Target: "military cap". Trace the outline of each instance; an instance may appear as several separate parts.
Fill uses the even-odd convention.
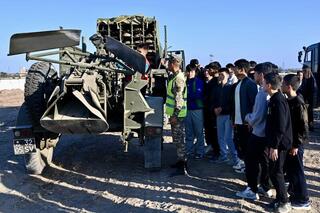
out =
[[[176,55],[171,55],[169,58],[169,63],[176,63],[181,64],[182,62],[182,58]]]

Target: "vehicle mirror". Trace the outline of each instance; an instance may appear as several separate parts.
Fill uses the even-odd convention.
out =
[[[302,61],[301,56],[302,58],[302,51],[299,51],[298,54],[298,62],[301,63]]]

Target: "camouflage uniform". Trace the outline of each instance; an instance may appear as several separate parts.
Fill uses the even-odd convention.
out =
[[[180,160],[184,161],[186,160],[185,145],[185,129],[184,118],[178,117],[178,115],[183,106],[184,100],[183,95],[185,88],[185,80],[184,76],[180,72],[182,71],[180,71],[173,75],[177,77],[173,85],[173,93],[175,96],[175,104],[176,102],[174,113],[172,116],[177,118],[177,123],[173,125],[171,125],[172,137],[173,143],[176,144],[178,161]]]
[[[172,137],[173,143],[176,144],[178,161],[184,161],[186,160],[185,147],[185,133],[184,118],[178,118],[177,120],[177,124],[173,125],[171,125]]]

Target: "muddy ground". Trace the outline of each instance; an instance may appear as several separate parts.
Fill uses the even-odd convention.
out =
[[[171,141],[170,133],[167,129],[163,153],[163,169],[158,172],[147,172],[143,166],[143,149],[135,139],[129,146],[129,153],[124,153],[122,145],[119,140],[119,134],[87,135],[63,136],[54,152],[54,165],[46,169],[43,175],[29,175],[25,173],[23,156],[13,156],[11,127],[15,125],[15,118],[23,99],[23,92],[19,90],[5,90],[0,92],[0,212],[123,212],[270,212],[264,205],[272,200],[264,198],[256,202],[236,198],[235,193],[245,187],[245,178],[243,174],[238,174],[233,171],[230,165],[224,164],[219,165],[211,163],[207,160],[191,161],[190,166],[190,175],[170,178],[169,175],[173,170],[168,166],[175,161],[175,148]],[[310,143],[306,146],[305,157],[305,167],[312,204],[312,212],[320,212],[320,143],[319,114],[317,112],[317,128],[310,139]]]

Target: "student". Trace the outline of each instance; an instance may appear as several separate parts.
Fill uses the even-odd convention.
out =
[[[213,95],[214,95],[212,91],[214,91],[218,84],[218,79],[214,77],[214,73],[209,65],[206,65],[204,69],[205,69],[205,78],[206,78],[204,86],[204,123],[205,135],[205,139],[207,146],[205,152],[206,157],[213,158],[211,157],[216,157],[216,159],[219,155],[219,145],[218,147],[216,132],[217,132],[216,128],[216,124],[214,122],[215,120],[210,108],[210,100],[211,100]]]
[[[288,98],[288,102],[292,121],[293,141],[292,147],[286,160],[287,170],[287,175],[289,179],[289,187],[288,192],[290,196],[291,205],[293,209],[306,210],[310,210],[311,206],[309,201],[309,197],[307,189],[306,179],[304,173],[303,157],[304,149],[303,144],[306,143],[307,138],[308,134],[308,122],[307,109],[302,97],[297,95],[296,91],[299,87],[299,77],[293,74],[289,74],[284,77],[282,87],[282,91],[286,94]]]
[[[303,90],[302,86],[303,78],[303,74],[302,70],[298,70],[296,76],[298,77],[299,81],[299,87],[296,92],[298,96],[299,95],[302,96],[303,99],[303,96],[302,91],[303,93],[302,88]]]
[[[211,145],[212,150],[213,154],[213,158],[217,159],[219,156],[220,150],[218,142],[217,133],[216,120],[216,116],[214,112],[214,107],[215,107],[217,103],[217,99],[218,95],[217,96],[218,80],[218,71],[221,67],[220,63],[216,61],[209,63],[208,65],[209,76],[213,76],[212,77],[209,84],[207,85],[205,94],[207,101],[205,106],[210,119],[208,122],[211,122],[210,129],[206,130],[205,135],[206,133],[206,143]],[[207,154],[207,149],[206,152]]]
[[[256,65],[254,74],[254,78],[259,88],[255,101],[253,112],[246,115],[245,119],[248,123],[251,128],[252,128],[252,132],[247,145],[246,162],[246,177],[248,186],[245,190],[240,192],[236,193],[237,196],[248,199],[255,200],[259,199],[258,192],[268,197],[272,196],[271,186],[269,180],[269,170],[268,150],[267,143],[265,135],[265,129],[267,113],[268,101],[270,97],[267,93],[263,90],[262,85],[264,79],[264,75],[269,74],[267,73],[275,72],[274,66],[271,62],[267,62]],[[258,187],[259,167],[261,165],[260,183],[260,187]]]
[[[302,85],[303,79],[303,74],[302,70],[298,70],[297,72],[297,76],[299,79],[299,89],[301,85]]]
[[[300,91],[304,99],[305,103],[308,107],[308,120],[309,130],[312,131],[314,130],[314,123],[313,111],[314,103],[314,95],[316,88],[316,86],[314,78],[312,74],[310,66],[304,65],[302,71],[303,69],[303,79]]]
[[[193,67],[196,67],[196,73],[198,78],[204,81],[205,81],[205,77],[204,68],[202,67],[201,66],[198,59],[191,59],[189,65]]]
[[[218,101],[216,106],[214,109],[215,114],[217,118],[217,127],[218,139],[220,150],[220,156],[218,159],[214,159],[213,162],[218,163],[228,162],[229,160],[227,155],[229,149],[233,161],[233,165],[237,165],[240,160],[238,157],[232,138],[233,133],[231,121],[230,117],[231,111],[231,104],[232,98],[231,94],[232,86],[227,84],[229,77],[229,70],[226,68],[220,68],[219,71],[219,78],[218,97]]]
[[[233,110],[232,109],[233,114],[234,128],[234,142],[237,149],[238,155],[242,161],[239,161],[239,164],[234,166],[235,171],[239,173],[245,173],[245,163],[242,163],[245,157],[247,142],[249,138],[250,134],[249,127],[245,120],[245,116],[252,111],[255,100],[256,95],[258,91],[257,86],[247,75],[250,69],[250,65],[248,61],[244,59],[240,59],[235,62],[235,74],[238,79],[237,83],[233,85],[234,97],[234,103],[232,104]]]
[[[188,157],[195,157],[195,159],[200,159],[204,157],[204,141],[203,126],[204,122],[203,117],[203,112],[204,90],[204,83],[201,79],[196,76],[196,72],[197,66],[190,64],[186,67],[187,75],[187,115],[185,120],[186,142],[186,152]]]
[[[228,83],[229,85],[233,85],[233,84],[237,83],[238,80],[234,73],[235,66],[231,63],[228,63],[226,66],[226,67],[229,71],[229,76]]]
[[[273,73],[270,73],[264,76],[263,88],[270,96],[270,100],[268,104],[266,127],[265,133],[266,133],[267,142],[269,149],[269,157],[270,159],[269,164],[270,178],[275,188],[276,192],[276,198],[273,202],[268,205],[272,208],[277,212],[289,212],[291,209],[290,203],[288,201],[287,191],[285,185],[283,169],[286,157],[288,152],[292,145],[292,130],[290,113],[288,104],[283,94],[279,91],[281,84],[281,75]]]
[[[257,62],[253,61],[248,62],[250,63],[250,69],[248,75],[248,77],[252,79],[253,81],[254,79],[254,69],[257,64]]]

